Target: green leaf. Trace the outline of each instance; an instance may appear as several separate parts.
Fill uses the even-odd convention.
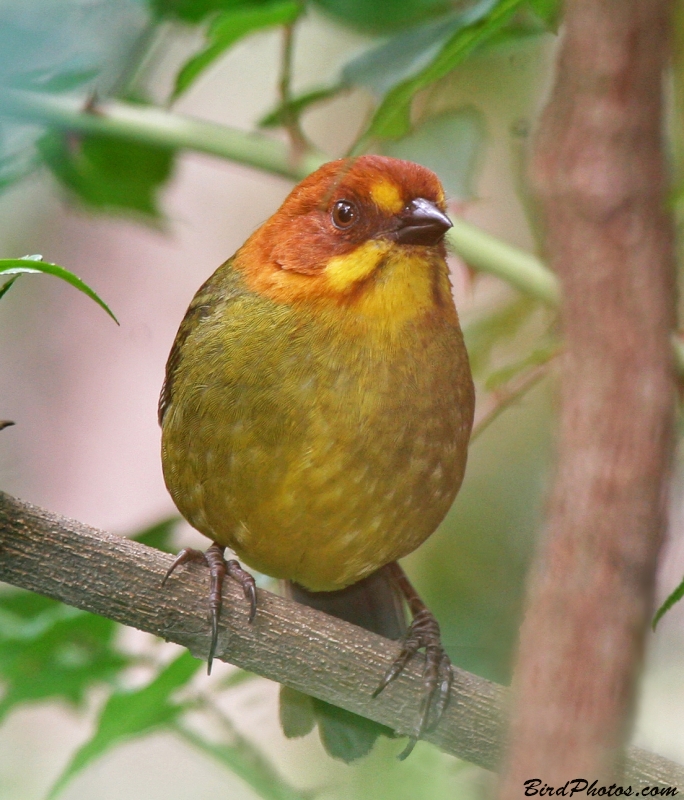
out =
[[[390,2],[386,0],[313,0],[315,4],[344,23],[365,32],[384,33],[420,23],[426,19],[450,11],[454,3],[447,0],[394,0]]]
[[[476,108],[469,106],[452,111],[448,111],[425,120],[409,135],[399,140],[386,141],[381,149],[387,155],[419,163],[434,171],[439,177],[451,199],[467,200],[473,197],[475,193],[473,184],[485,135],[484,115]]]
[[[554,32],[557,32],[562,16],[562,0],[528,0],[529,5],[534,14],[542,21],[547,29]]]
[[[342,85],[316,89],[293,98],[289,102],[279,104],[276,108],[269,112],[258,121],[258,126],[262,128],[273,128],[286,124],[289,119],[293,118],[298,119],[303,112],[310,106],[329,99],[347,88]]]
[[[251,8],[267,5],[272,0],[147,0],[155,16],[165,19],[173,19],[192,24],[198,24],[219,13],[232,11],[238,8]]]
[[[235,43],[250,33],[270,27],[293,23],[302,12],[302,5],[292,0],[279,0],[262,6],[247,8],[239,8],[225,13],[215,19],[208,32],[208,45],[201,51],[186,62],[177,76],[172,98],[175,99],[189,87],[203,71]]]
[[[201,752],[213,758],[224,767],[228,769],[247,783],[257,795],[265,800],[312,800],[319,792],[299,791],[287,783],[278,773],[270,762],[246,739],[233,731],[231,744],[211,741],[178,722],[174,727],[174,731],[184,740],[195,747]]]
[[[53,93],[58,93],[72,90],[92,81],[98,74],[99,70],[93,67],[84,68],[64,69],[59,70],[42,68],[26,71],[10,77],[8,83],[14,88]]]
[[[74,274],[62,267],[52,263],[42,261],[42,256],[35,255],[17,259],[0,259],[0,274],[37,274],[42,273],[57,276],[91,298],[107,312],[118,325],[119,323],[113,313],[104,301],[86,284]]]
[[[181,519],[178,515],[174,515],[135,534],[131,535],[131,539],[167,553],[174,553],[175,549],[172,540],[175,530]]]
[[[535,300],[523,296],[485,316],[475,320],[464,326],[464,336],[473,373],[477,376],[483,375],[488,369],[493,352],[496,347],[511,340],[523,326],[538,305]]]
[[[52,787],[48,795],[48,800],[57,796],[75,775],[114,746],[127,739],[148,733],[172,722],[185,710],[184,705],[171,701],[171,696],[176,690],[185,685],[203,663],[193,657],[186,651],[163,669],[151,683],[141,689],[133,691],[118,691],[112,694],[102,710],[94,734],[77,752]]]
[[[655,630],[658,623],[663,616],[678,602],[684,597],[684,578],[676,589],[670,594],[657,611],[652,622],[652,629]]]
[[[528,369],[547,363],[550,359],[558,353],[559,347],[558,343],[554,341],[535,349],[524,357],[514,362],[492,372],[487,378],[483,387],[488,391],[496,391],[509,382]]]
[[[222,679],[219,685],[221,689],[226,690],[232,689],[242,685],[246,682],[250,681],[258,677],[256,674],[249,671],[237,668],[228,673],[226,677]]]
[[[404,81],[416,76],[431,64],[442,48],[456,32],[481,19],[489,13],[499,0],[479,0],[475,6],[464,11],[458,11],[402,33],[367,51],[356,57],[342,68],[342,83],[366,87],[380,98],[384,97],[389,91]]]
[[[18,275],[13,278],[5,282],[0,289],[0,299],[7,293],[13,284],[17,281],[19,276]]]
[[[150,217],[158,217],[157,194],[171,176],[174,162],[174,153],[172,149],[146,143],[122,140],[114,136],[95,134],[76,136],[55,131],[45,134],[38,143],[38,148],[43,160],[62,184],[77,195],[80,200],[95,208],[108,212],[134,211]]]
[[[364,141],[371,137],[382,138],[399,138],[409,133],[411,104],[416,93],[443,77],[464,61],[471,53],[491,40],[511,18],[525,0],[499,0],[494,4],[489,0],[484,0],[470,11],[475,20],[457,28],[440,48],[433,47],[429,51],[430,59],[428,64],[424,66],[415,74],[396,85],[386,94],[363,137]],[[483,16],[476,17],[476,11],[489,11]],[[414,65],[421,63],[415,60]]]
[[[92,685],[111,680],[130,661],[116,649],[116,633],[119,626],[112,621],[67,606],[49,598],[26,591],[13,591],[0,594],[0,679],[4,690],[0,706],[0,720],[18,704],[55,698],[79,705]]]
[[[0,150],[3,154],[0,158],[0,192],[20,181],[35,171],[41,162],[35,154],[31,152],[29,148],[19,147],[17,151],[10,148],[10,152],[6,153],[6,142],[8,130],[15,126],[0,123]]]

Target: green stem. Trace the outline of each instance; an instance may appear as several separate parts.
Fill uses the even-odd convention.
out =
[[[538,258],[501,241],[462,219],[456,217],[446,239],[452,250],[474,269],[495,275],[525,293],[553,306],[559,305],[560,300],[560,289],[558,279]]]
[[[291,102],[292,98],[291,89],[294,48],[294,24],[290,24],[283,27],[283,47],[281,61],[281,73],[279,81],[279,94],[283,115],[283,125],[290,138],[292,151],[297,159],[312,147],[302,132],[297,113],[292,109]]]
[[[297,164],[292,162],[287,144],[260,134],[248,133],[213,123],[202,121],[156,108],[111,101],[103,102],[91,110],[86,110],[84,101],[78,99],[2,88],[0,92],[0,117],[19,119],[76,133],[109,135],[175,149],[186,149],[213,155],[295,180],[301,180],[327,160],[323,153],[305,153]]]
[[[179,721],[169,726],[181,738],[205,754],[216,760],[244,780],[263,800],[306,800],[307,794],[298,791],[285,782],[276,772],[270,763],[253,747],[235,733],[235,745],[231,746],[210,742]]]
[[[165,147],[203,152],[299,181],[327,160],[324,153],[308,151],[294,162],[286,144],[261,134],[249,133],[155,108],[110,101],[105,102],[87,111],[84,102],[78,99],[0,88],[0,117],[9,117],[77,133],[106,134]],[[560,292],[557,278],[535,257],[501,241],[457,217],[447,237],[450,247],[473,268],[498,276],[523,292],[552,305],[558,305]]]

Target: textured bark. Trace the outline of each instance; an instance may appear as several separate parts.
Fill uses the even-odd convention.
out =
[[[662,140],[662,83],[667,58],[669,3],[665,0],[568,0],[555,87],[540,124],[533,160],[533,179],[545,211],[548,255],[562,283],[562,322],[566,345],[562,371],[558,465],[545,536],[533,576],[514,679],[514,702],[502,798],[520,798],[524,779],[539,778],[555,787],[577,777],[606,781],[617,774],[620,751],[627,733],[647,626],[651,613],[655,565],[665,523],[665,505],[672,450],[675,401],[671,341],[675,303],[672,225],[666,210],[666,185]]]
[[[55,515],[0,493],[0,580],[29,589],[186,646],[199,657],[207,657],[210,635],[207,613],[208,576],[205,569],[196,564],[185,567],[161,589],[160,582],[173,559],[168,554]],[[421,658],[375,700],[370,695],[399,649],[397,643],[265,591],[258,591],[259,609],[253,625],[247,623],[247,605],[239,587],[229,579],[224,588],[224,609],[221,621],[217,657],[400,730],[411,731],[422,693]],[[457,670],[450,702],[438,728],[424,737],[447,752],[491,770],[499,760],[506,689],[461,670]],[[631,747],[627,761],[629,778],[637,785],[684,785],[684,767],[656,755]]]

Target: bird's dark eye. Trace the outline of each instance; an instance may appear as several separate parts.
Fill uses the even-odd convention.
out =
[[[349,201],[341,200],[335,203],[332,209],[331,214],[332,221],[335,226],[340,229],[346,229],[352,226],[358,219],[359,215],[358,210],[355,204]]]

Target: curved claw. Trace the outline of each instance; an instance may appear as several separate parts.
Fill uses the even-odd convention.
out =
[[[223,555],[225,548],[214,542],[205,553],[188,547],[180,552],[168,570],[162,581],[162,587],[177,567],[191,561],[201,561],[208,566],[210,574],[209,611],[211,626],[211,637],[208,656],[207,674],[211,674],[212,667],[218,643],[219,623],[222,604],[222,590],[224,578],[228,574],[240,584],[246,598],[250,605],[248,621],[253,622],[257,608],[257,600],[256,585],[253,577],[241,567],[236,560],[225,561]]]
[[[434,728],[438,723],[448,703],[453,676],[453,670],[450,660],[441,643],[439,626],[435,617],[424,607],[417,613],[404,638],[400,652],[373,693],[373,697],[377,697],[388,685],[399,676],[413,656],[421,649],[425,649],[426,657],[423,673],[423,693],[415,724],[406,747],[398,757],[400,761],[407,758],[425,731]]]
[[[253,576],[242,568],[237,560],[231,560],[225,563],[227,573],[242,587],[245,598],[250,604],[250,609],[248,619],[249,623],[252,623],[256,613],[257,607],[257,603],[256,584]]]
[[[405,748],[397,757],[398,760],[402,761],[406,759],[410,755],[414,748],[418,740],[415,736],[411,736]]]
[[[378,686],[372,694],[372,698],[376,698],[386,687],[400,675],[413,655],[418,651],[419,647],[415,645],[415,649],[410,643],[410,640],[407,638],[402,646],[400,653],[390,667],[386,672]]]
[[[437,725],[447,707],[450,697],[451,688],[453,683],[454,675],[453,668],[448,656],[444,652],[440,665],[440,670],[446,673],[436,688],[437,699],[434,705],[433,720],[426,725],[425,730],[430,731],[434,729]]]
[[[161,587],[164,587],[168,579],[178,566],[191,561],[206,561],[204,553],[193,548],[185,548],[180,551],[171,565],[165,574],[161,582]]]
[[[257,602],[256,587],[257,586],[254,585],[244,588],[245,597],[249,601],[250,605],[250,609],[248,618],[248,622],[251,624],[255,618],[257,607]]]
[[[218,613],[212,606],[210,611],[211,621],[211,638],[207,662],[207,675],[211,675],[211,672],[214,658],[216,651],[218,639],[218,623],[220,610]]]

